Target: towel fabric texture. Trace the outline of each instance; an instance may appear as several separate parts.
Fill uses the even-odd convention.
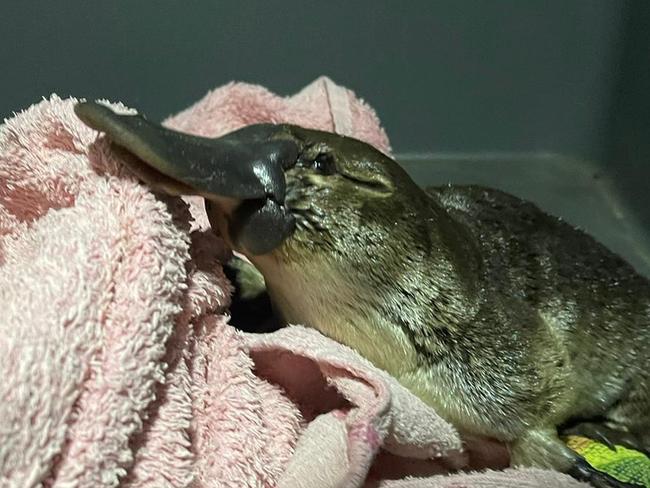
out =
[[[448,473],[473,461],[454,428],[390,377],[348,349],[299,324],[270,334],[245,334],[227,324],[231,289],[221,265],[231,252],[209,231],[206,217],[197,201],[161,197],[139,184],[111,151],[104,138],[81,123],[73,113],[74,100],[51,96],[0,125],[0,483],[1,487],[282,487],[358,487],[413,488],[434,487],[586,487],[563,474],[533,469],[500,469]],[[166,126],[211,138],[256,122],[285,122],[355,136],[390,154],[389,142],[373,110],[350,91],[322,77],[292,97],[280,97],[259,86],[233,82],[215,90],[193,106],[165,121]],[[483,464],[498,467],[488,459],[498,448],[483,451]],[[130,110],[114,103],[116,110]]]

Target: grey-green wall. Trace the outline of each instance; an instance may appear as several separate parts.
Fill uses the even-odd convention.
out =
[[[377,109],[398,152],[425,152],[546,151],[604,161],[618,173],[621,187],[639,209],[650,202],[645,192],[650,175],[646,162],[650,156],[649,112],[650,0],[492,0],[324,1],[294,0],[218,1],[123,0],[109,2],[70,0],[64,2],[29,1],[0,3],[0,116],[7,116],[51,93],[122,100],[158,119],[185,107],[214,87],[233,79],[259,83],[283,94],[292,93],[322,73],[355,90]]]
[[[0,19],[3,39],[0,48],[1,83],[0,114],[6,115],[51,93],[107,97],[124,100],[157,117],[173,112],[202,96],[209,89],[232,79],[261,83],[284,94],[292,92],[322,73],[356,90],[377,108],[398,151],[455,150],[467,151],[536,149],[590,153],[600,144],[615,75],[613,69],[621,44],[622,2],[590,0],[380,1],[129,1],[103,2],[82,0],[61,2],[1,2]]]
[[[602,163],[613,176],[624,199],[633,206],[643,228],[650,234],[650,0],[636,0],[629,3],[625,16],[625,25],[623,31],[623,46],[620,57],[618,81],[613,89],[612,102],[608,116],[605,152],[602,156]]]

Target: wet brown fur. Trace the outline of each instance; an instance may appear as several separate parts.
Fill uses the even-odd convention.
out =
[[[466,434],[491,436],[511,444],[513,463],[569,470],[576,457],[558,438],[557,427],[575,419],[596,419],[609,429],[633,433],[640,449],[650,448],[650,284],[621,259],[583,232],[547,214],[533,204],[497,190],[473,186],[448,186],[421,190],[394,161],[359,141],[314,131],[305,131],[303,161],[287,173],[288,205],[298,220],[296,233],[271,255],[250,257],[263,275],[276,309],[287,323],[304,323],[352,347],[397,378]],[[324,155],[335,165],[325,174],[310,163]]]

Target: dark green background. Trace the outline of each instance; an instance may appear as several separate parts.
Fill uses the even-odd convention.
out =
[[[291,94],[322,73],[353,89],[376,108],[398,153],[423,153],[549,152],[601,162],[645,224],[650,228],[648,188],[650,174],[650,0],[575,0],[267,1],[77,1],[3,2],[0,8],[0,116],[6,117],[51,93],[121,100],[159,119],[199,99],[208,90],[233,79],[259,83],[283,94]]]

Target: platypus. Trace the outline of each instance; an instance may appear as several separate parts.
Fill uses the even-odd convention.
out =
[[[576,432],[650,452],[650,283],[625,261],[584,232],[541,210],[534,204],[498,190],[470,185],[450,185],[421,189],[394,159],[358,139],[286,124],[260,124],[211,140],[174,133],[135,115],[118,115],[97,103],[85,102],[76,107],[80,119],[106,134],[128,156],[124,160],[146,184],[169,193],[203,195],[211,225],[233,249],[246,255],[262,276],[275,311],[283,323],[307,325],[352,348],[391,375],[466,435],[497,439],[508,445],[512,465],[551,468],[600,486],[627,486],[591,467],[560,439],[559,432]]]

